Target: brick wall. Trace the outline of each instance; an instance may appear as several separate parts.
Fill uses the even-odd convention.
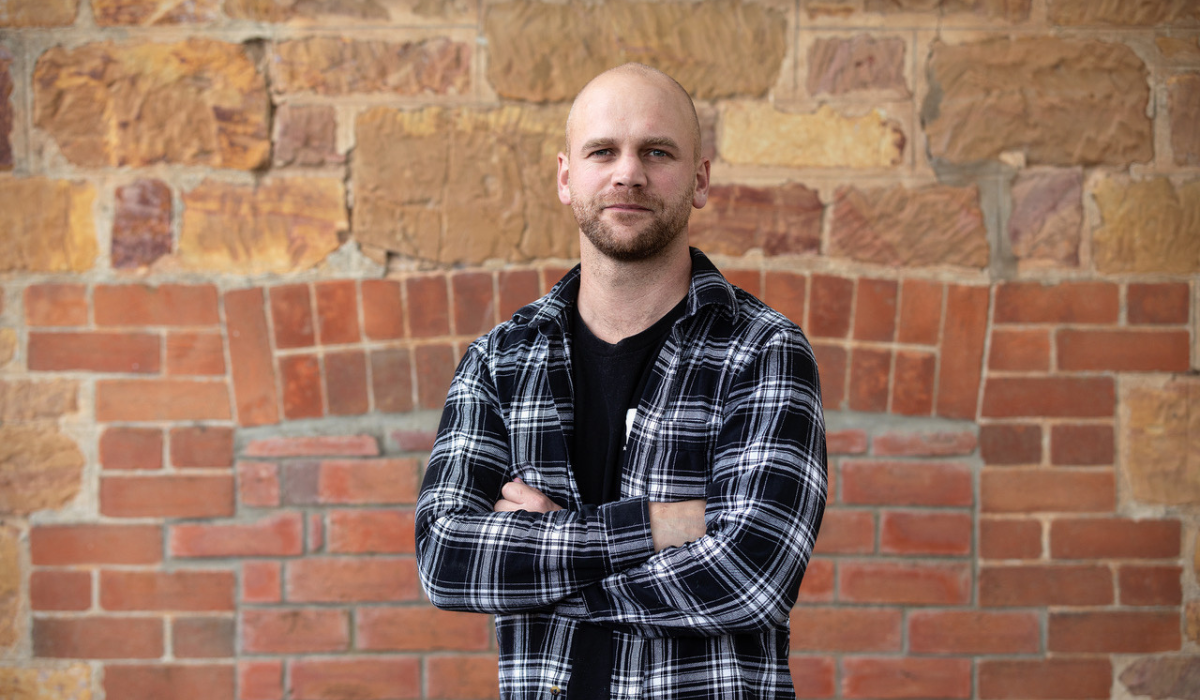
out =
[[[692,237],[732,280],[803,325],[818,355],[830,434],[830,507],[793,616],[793,667],[800,696],[816,698],[1187,698],[1200,694],[1200,340],[1200,8],[1191,0],[721,0],[568,4],[528,1],[0,0],[0,697],[21,700],[368,700],[496,697],[495,643],[488,617],[435,611],[423,598],[414,570],[412,507],[450,375],[467,342],[552,286],[578,254],[570,213],[553,198],[554,161],[569,100],[589,76],[628,59],[667,69],[695,94],[715,183],[708,207],[693,216]]]

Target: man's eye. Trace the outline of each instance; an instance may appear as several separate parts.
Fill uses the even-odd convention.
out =
[[[588,155],[594,156],[598,156],[602,157],[606,156],[611,155],[611,149],[598,149],[592,152]]]
[[[668,157],[670,154],[665,151],[661,149],[650,149],[649,153],[652,157],[659,158]]]

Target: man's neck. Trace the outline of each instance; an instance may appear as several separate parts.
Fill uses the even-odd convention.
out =
[[[648,328],[664,316],[687,295],[691,277],[691,258],[686,238],[682,235],[678,244],[673,244],[659,256],[647,260],[632,262],[615,261],[604,256],[585,242],[581,248],[581,277],[578,304],[580,315],[590,331],[599,339],[614,344]]]

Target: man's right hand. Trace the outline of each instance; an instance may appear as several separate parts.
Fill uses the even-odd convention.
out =
[[[669,547],[681,546],[687,543],[698,539],[707,533],[704,518],[706,502],[703,498],[672,503],[654,502],[649,503],[650,522],[654,548],[657,553]]]

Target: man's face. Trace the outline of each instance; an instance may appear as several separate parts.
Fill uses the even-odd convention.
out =
[[[686,97],[657,77],[632,74],[610,74],[593,83],[576,101],[569,129],[569,153],[559,155],[558,185],[560,201],[570,205],[587,241],[606,257],[624,262],[652,258],[685,233],[691,208],[703,206],[707,198],[708,162],[695,162],[694,124]]]

